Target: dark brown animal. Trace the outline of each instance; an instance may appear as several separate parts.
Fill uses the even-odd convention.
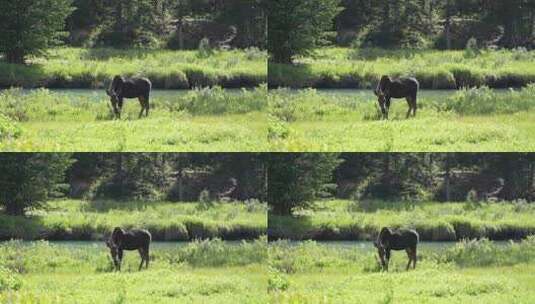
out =
[[[123,105],[123,98],[138,98],[141,106],[141,110],[139,114],[140,119],[145,111],[146,118],[149,114],[150,105],[149,101],[152,85],[149,79],[145,78],[132,78],[128,79],[121,76],[115,76],[110,86],[106,91],[107,95],[110,96],[111,101],[114,113],[117,118],[120,118]]]
[[[390,105],[392,98],[406,98],[409,108],[406,117],[409,118],[411,113],[415,118],[417,109],[417,96],[419,89],[419,82],[414,78],[402,78],[394,79],[383,75],[377,87],[374,92],[377,97],[384,119],[388,119]]]
[[[110,253],[116,269],[120,271],[123,255],[123,250],[138,250],[141,258],[141,262],[139,266],[140,271],[145,261],[145,268],[148,268],[149,262],[149,249],[152,237],[149,231],[142,229],[134,229],[127,231],[119,227],[116,227],[113,232],[109,240],[106,241],[106,246],[110,249]]]
[[[388,272],[388,267],[392,250],[406,250],[409,259],[406,270],[409,270],[412,261],[413,264],[413,269],[415,269],[417,260],[417,247],[419,240],[419,234],[414,230],[403,230],[393,231],[391,228],[383,227],[377,239],[374,244],[378,251],[381,267]]]

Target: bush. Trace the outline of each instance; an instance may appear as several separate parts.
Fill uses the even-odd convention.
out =
[[[200,58],[207,58],[213,55],[214,53],[214,51],[210,44],[210,40],[208,38],[204,38],[200,40],[198,48],[197,55]]]
[[[10,139],[14,139],[18,138],[21,134],[21,130],[17,123],[13,121],[8,117],[0,112],[0,141]]]
[[[1,265],[0,266],[0,293],[12,290],[18,290],[21,288],[22,284],[22,280],[21,280],[19,275],[15,273],[11,270]]]
[[[464,53],[464,57],[467,58],[474,58],[481,54],[481,52],[479,48],[478,43],[476,38],[472,37],[467,42]]]

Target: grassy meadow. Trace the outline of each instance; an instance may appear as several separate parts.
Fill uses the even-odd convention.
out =
[[[389,272],[382,272],[376,260],[375,250],[360,251],[350,247],[340,247],[326,243],[304,242],[297,244],[291,244],[287,242],[277,242],[269,244],[269,268],[270,274],[268,284],[270,303],[448,303],[532,303],[535,293],[533,287],[535,283],[535,240],[533,236],[521,242],[498,245],[488,240],[460,242],[440,251],[420,249],[418,253],[419,261],[415,270],[405,271],[407,260],[405,252],[393,252]]]
[[[271,87],[284,87],[301,88],[305,87],[326,88],[374,88],[382,75],[402,76],[409,75],[416,77],[424,89],[452,89],[485,85],[494,88],[520,87],[535,82],[535,51],[517,50],[482,51],[478,54],[474,51],[450,51],[402,49],[404,50],[369,49],[329,47],[316,49],[311,56],[297,59],[294,65],[269,64],[269,82]]]
[[[64,47],[64,48],[49,49],[46,56],[29,58],[28,65],[17,65],[0,62],[0,87],[20,86],[30,88],[38,87],[59,88],[104,88],[115,75],[141,76],[148,77],[152,82],[154,88],[164,89],[186,89],[218,85],[227,88],[256,87],[266,82],[267,68],[267,53],[254,48],[245,50],[215,51],[210,55],[203,55],[197,51],[181,51],[138,49],[130,49],[126,50],[107,48],[101,48],[89,49]]]
[[[450,203],[428,202],[393,202],[371,201],[328,200],[315,202],[314,207],[310,209],[300,210],[293,216],[278,216],[270,214],[269,219],[269,238],[274,239],[286,239],[301,240],[305,239],[326,240],[371,240],[375,238],[382,227],[387,226],[417,229],[422,241],[454,241],[463,239],[486,238],[493,240],[499,240],[520,239],[535,233],[535,206],[524,202],[482,203]]]
[[[40,151],[45,152],[56,151],[105,152],[172,151],[176,152],[189,151],[201,152],[256,151],[268,151],[267,131],[268,123],[265,113],[267,89],[265,85],[254,89],[230,92],[219,87],[193,90],[186,93],[156,97],[151,100],[151,112],[148,118],[137,119],[140,108],[138,100],[132,99],[126,100],[120,120],[114,119],[108,97],[95,100],[93,96],[71,96],[42,89],[29,92],[15,89],[0,92],[0,103],[4,106],[0,110],[0,151]]]
[[[405,118],[408,107],[406,101],[401,99],[393,100],[388,121],[382,120],[376,97],[353,94],[329,94],[312,89],[294,91],[286,89],[271,90],[269,96],[269,124],[268,137],[273,151],[309,152],[314,151],[403,152],[435,151],[440,152],[458,151],[471,152],[484,152],[535,151],[535,90],[535,86],[531,85],[519,90],[497,91],[484,87],[476,89],[454,91],[450,94],[439,92],[434,95],[422,91],[418,102],[419,108],[416,118]]]
[[[137,227],[148,229],[151,233],[154,240],[163,241],[186,241],[195,239],[218,238],[234,240],[243,239],[255,239],[266,234],[267,225],[266,208],[265,204],[256,202],[216,203],[212,206],[207,206],[201,203],[141,202],[92,201],[72,200],[49,201],[43,210],[32,211],[29,216],[9,216],[0,214],[0,239],[7,240],[12,238],[30,240],[40,239],[55,240],[102,240],[117,226],[128,228]]]
[[[212,241],[194,242],[181,246],[153,246],[150,254],[151,260],[149,268],[138,271],[139,257],[136,251],[126,251],[121,272],[114,272],[108,249],[102,244],[94,244],[81,247],[68,247],[42,241],[27,243],[16,241],[0,243],[0,303],[7,303],[131,303],[267,303],[267,274],[264,263],[267,259],[267,243],[265,239],[260,239],[253,242],[230,244],[217,240]]]

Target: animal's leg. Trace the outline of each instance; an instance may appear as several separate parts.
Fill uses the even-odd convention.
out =
[[[385,253],[385,270],[388,271],[390,258],[391,254],[391,253],[390,249],[387,249]]]
[[[408,119],[410,116],[413,110],[413,103],[411,97],[406,97],[407,102],[408,106],[408,110],[406,115],[406,119]]]
[[[406,267],[407,272],[410,268],[411,263],[413,258],[412,250],[411,248],[407,248],[406,250],[408,258],[408,263]]]
[[[147,246],[144,251],[145,253],[145,257],[146,267],[148,270],[149,262],[149,247]]]
[[[118,251],[118,264],[117,268],[120,272],[121,269],[121,267],[123,256],[123,251],[124,250],[120,249]]]
[[[385,102],[386,106],[386,118],[388,121],[389,117],[389,111],[391,103],[391,97],[387,97]]]
[[[112,101],[112,106],[115,117],[116,118],[120,118],[120,113],[117,106],[117,103]]]
[[[415,247],[412,252],[413,254],[413,269],[417,268],[416,267],[417,259],[417,248]]]
[[[413,117],[416,117],[417,107],[417,95],[415,95],[412,97],[412,101]]]
[[[139,266],[139,271],[141,270],[144,262],[145,256],[144,250],[143,248],[139,248],[138,250],[140,255],[141,261],[140,265]]]
[[[148,117],[149,115],[150,103],[150,99],[149,95],[147,95],[144,97],[145,101],[144,107],[145,109],[145,116]]]
[[[123,98],[119,98],[118,103],[118,118],[121,118],[121,116],[123,105]]]
[[[143,114],[145,107],[145,103],[144,98],[143,96],[139,96],[139,98],[138,98],[140,103],[141,109],[140,113],[139,114],[138,118],[141,118]]]

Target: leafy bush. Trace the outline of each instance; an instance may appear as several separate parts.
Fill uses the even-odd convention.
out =
[[[200,58],[207,58],[213,55],[214,53],[214,51],[210,44],[210,40],[209,39],[205,37],[206,38],[201,39],[199,43],[197,55]]]
[[[19,290],[22,286],[22,280],[21,280],[19,275],[1,265],[0,266],[0,293],[11,290]]]
[[[15,139],[19,137],[21,133],[21,130],[17,123],[13,121],[8,117],[0,112],[0,142],[1,140],[10,139]]]

